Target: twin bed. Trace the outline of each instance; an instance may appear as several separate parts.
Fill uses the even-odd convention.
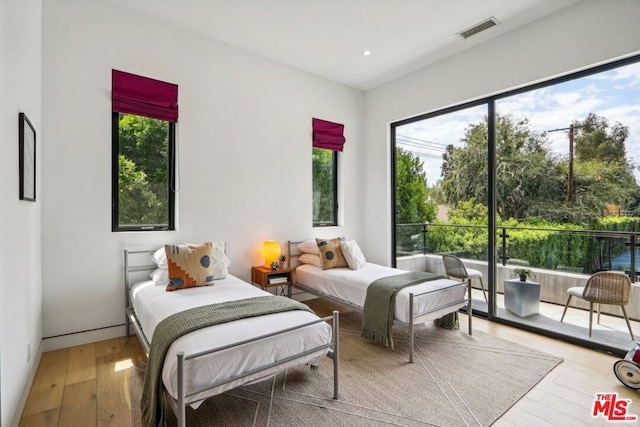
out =
[[[180,427],[186,426],[186,404],[196,408],[205,399],[241,385],[266,379],[291,367],[306,364],[317,366],[323,356],[328,355],[334,362],[334,383],[333,398],[338,399],[338,334],[339,320],[337,312],[327,318],[320,318],[309,311],[295,310],[242,319],[200,329],[178,338],[169,348],[163,363],[161,376],[164,391],[168,396]],[[153,253],[150,251],[125,251],[125,281],[127,300],[127,335],[129,335],[129,324],[133,325],[146,352],[150,353],[153,334],[160,321],[174,314],[193,307],[261,297],[280,298],[259,289],[231,275],[219,280],[212,286],[195,287],[187,290],[169,292],[150,279],[132,284],[131,273],[152,270],[155,266],[133,264],[132,260],[136,255]]]
[[[363,267],[356,270],[347,267],[326,269],[310,264],[300,264],[298,260],[305,253],[299,249],[300,242],[288,242],[290,261],[296,272],[294,287],[319,297],[350,308],[359,312],[363,311],[369,285],[378,279],[404,274],[408,271],[367,262]],[[414,330],[417,325],[440,318],[450,313],[456,312],[462,308],[466,308],[468,314],[472,314],[472,300],[465,295],[471,295],[471,282],[461,282],[444,277],[401,289],[397,294],[395,301],[393,325],[408,329],[409,345],[409,363],[414,361]],[[472,335],[472,316],[468,315],[468,333]]]
[[[160,363],[161,392],[168,396],[180,427],[186,426],[186,405],[197,407],[205,399],[241,385],[264,380],[291,367],[306,364],[316,367],[325,354],[332,359],[334,376],[333,398],[338,399],[338,382],[339,316],[337,311],[331,316],[321,318],[309,311],[295,310],[239,319],[195,330],[172,341]],[[154,333],[162,321],[195,307],[224,304],[230,301],[248,301],[263,298],[279,298],[229,274],[224,278],[215,281],[215,285],[170,292],[153,280],[143,280],[133,284],[132,275],[153,270],[156,266],[133,261],[144,255],[151,255],[153,251],[124,251],[126,300],[127,336],[131,333],[128,326],[132,324],[146,352],[151,353]],[[379,278],[406,273],[401,270],[368,263],[357,270],[346,268],[323,269],[312,265],[297,265],[296,259],[300,254],[296,245],[289,243],[289,262],[296,267],[294,287],[362,312],[369,284]],[[471,313],[471,298],[465,298],[468,284],[442,278],[404,288],[396,294],[393,324],[408,328],[410,345],[409,361],[414,362],[414,326],[455,312],[464,307]],[[468,315],[470,335],[472,331],[472,316]]]

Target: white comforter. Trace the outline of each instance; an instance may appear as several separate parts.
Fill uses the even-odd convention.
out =
[[[296,269],[296,282],[308,287],[314,290],[363,308],[366,297],[367,287],[374,281],[381,278],[406,273],[407,271],[371,263],[355,271],[349,268],[337,268],[325,270],[313,265],[307,264],[300,265]],[[425,320],[431,320],[458,309],[466,305],[464,301],[466,286],[457,281],[448,279],[437,279],[401,289],[396,296],[395,307],[395,319],[405,323],[409,323],[409,293],[416,295],[428,292],[429,293],[415,297],[414,304],[414,314],[430,312],[432,316],[425,316]],[[450,304],[456,304],[450,307],[445,307]]]
[[[212,384],[305,351],[331,341],[331,326],[324,322],[275,336],[268,339],[235,347],[189,361],[185,368],[187,393],[201,390]],[[272,295],[229,274],[225,279],[215,281],[214,286],[192,288],[170,292],[165,291],[165,286],[155,286],[151,280],[134,285],[131,292],[132,304],[147,339],[152,343],[153,332],[160,321],[170,315],[193,307],[259,296]],[[190,354],[238,342],[318,319],[314,313],[298,310],[250,318],[213,326],[196,331],[177,339],[170,347],[166,357],[162,375],[164,385],[172,397],[177,397],[177,353],[181,351]],[[318,363],[320,358],[326,354],[326,349],[276,367],[265,372],[219,386],[209,391],[197,394],[186,402],[193,403],[250,381],[264,379],[288,367],[306,363]]]

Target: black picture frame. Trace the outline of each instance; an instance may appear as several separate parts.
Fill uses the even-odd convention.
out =
[[[27,117],[25,113],[19,112],[19,167],[20,183],[19,187],[20,193],[20,200],[36,202],[36,132],[32,124]]]

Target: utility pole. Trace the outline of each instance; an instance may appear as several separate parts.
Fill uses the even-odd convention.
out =
[[[567,194],[567,202],[572,204],[573,200],[573,176],[574,154],[574,132],[575,128],[583,126],[575,126],[572,124],[567,128],[560,128],[552,130],[546,131],[546,133],[560,131],[569,131],[569,160],[568,171]]]

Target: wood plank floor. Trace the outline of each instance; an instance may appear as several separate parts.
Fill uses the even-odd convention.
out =
[[[131,425],[131,412],[127,379],[129,366],[146,357],[136,337],[120,338],[44,353],[43,355],[20,422],[20,427],[43,426],[112,426],[125,427]],[[564,362],[557,367],[496,422],[494,426],[598,426],[611,424],[601,416],[594,419],[591,415],[596,393],[618,393],[619,399],[631,399],[628,414],[640,415],[640,394],[620,384],[612,372],[612,365],[618,359],[609,355],[589,350],[556,340],[490,322],[480,318],[474,318],[474,329],[564,358]],[[305,302],[321,316],[329,315],[334,309],[345,311],[319,299]],[[466,327],[466,315],[461,315],[460,324]]]

